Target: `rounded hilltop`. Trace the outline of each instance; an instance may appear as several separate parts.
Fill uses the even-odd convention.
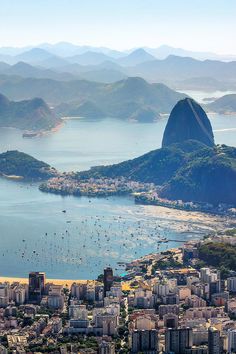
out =
[[[118,178],[123,177],[129,180],[144,183],[152,183],[158,187],[156,191],[142,194],[138,200],[148,204],[163,203],[162,200],[190,202],[211,204],[211,208],[215,208],[222,204],[236,206],[236,195],[234,191],[236,190],[236,148],[224,145],[215,145],[211,124],[206,114],[202,108],[197,102],[190,98],[185,98],[177,103],[171,113],[163,137],[162,148],[154,150],[132,160],[109,166],[102,166],[94,168],[88,171],[80,172],[75,175],[75,179],[81,180],[91,178]]]
[[[212,127],[210,121],[202,107],[194,100],[190,98],[185,98],[177,103],[172,110],[165,129],[162,142],[162,147],[168,146],[174,143],[180,143],[187,140],[196,140],[201,142],[209,146],[214,146],[214,137]]]

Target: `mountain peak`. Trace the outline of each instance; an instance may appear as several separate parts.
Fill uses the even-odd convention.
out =
[[[138,48],[133,51],[128,55],[120,59],[120,63],[124,65],[128,65],[132,66],[133,65],[137,65],[141,63],[155,60],[157,59],[142,48]]]
[[[33,66],[23,61],[18,61],[16,64],[12,65],[11,69],[14,68],[26,68],[24,69],[34,68]]]
[[[146,55],[150,56],[150,54],[143,48],[138,48],[136,49],[129,54],[131,55]]]
[[[170,145],[174,143],[180,143],[187,140],[196,140],[201,142],[209,146],[214,146],[214,138],[212,129],[211,124],[205,112],[202,108],[197,102],[190,98],[186,98],[179,101],[172,110],[165,129],[162,143],[162,147]]]
[[[39,62],[43,60],[47,59],[53,55],[44,49],[35,47],[18,55],[15,57],[18,61],[31,62]]]

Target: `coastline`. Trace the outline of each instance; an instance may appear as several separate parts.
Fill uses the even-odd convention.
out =
[[[51,133],[55,133],[59,131],[62,127],[64,124],[63,120],[61,118],[60,120],[55,126],[48,130],[44,130],[40,131],[39,132],[36,137],[40,136],[44,136],[49,134]]]
[[[88,198],[108,198],[112,196],[132,196],[135,204],[144,206],[145,205],[155,206],[189,212],[197,212],[218,216],[228,216],[235,218],[236,214],[235,209],[232,205],[220,205],[215,207],[207,202],[185,202],[177,200],[164,199],[157,197],[157,191],[153,191],[154,187],[153,183],[143,183],[131,180],[127,182],[125,178],[121,186],[116,185],[118,178],[98,178],[94,180],[89,178],[84,180],[76,180],[71,174],[67,173],[67,175],[61,175],[56,177],[50,178],[39,186],[39,191],[46,193],[50,193],[65,196],[71,196],[80,197],[84,196]]]
[[[62,120],[57,123],[59,124],[56,124],[56,126],[52,128],[48,131],[45,131],[45,134],[47,132],[51,133],[49,132],[54,133],[55,133],[61,129],[64,124],[64,121],[61,119]]]
[[[34,132],[36,134],[35,137],[42,136],[49,133],[54,133],[60,130],[61,128],[65,123],[66,122],[62,119],[60,119],[58,123],[53,127],[49,129],[36,130],[32,130],[32,132]],[[22,132],[22,134],[27,130],[25,129],[24,129],[12,126],[1,126],[1,128],[6,129],[18,130],[18,131]]]
[[[89,279],[85,280],[74,280],[68,279],[70,280],[62,279],[56,279],[46,278],[46,283],[52,283],[55,285],[61,285],[65,288],[70,288],[73,283],[85,284],[88,282],[97,282],[97,280],[93,280]],[[20,277],[9,277],[1,276],[0,279],[0,283],[8,282],[12,284],[14,282],[22,284],[28,284],[28,278]],[[123,281],[122,284],[122,290],[126,291],[129,290],[130,290],[129,282],[127,281]]]
[[[68,279],[70,280],[64,279],[56,279],[46,278],[46,283],[53,283],[56,285],[71,286],[74,282],[82,284],[84,284],[88,281],[86,280],[74,280]],[[7,282],[11,283],[18,282],[22,284],[28,284],[28,278],[22,277],[13,277],[1,276],[0,278],[0,282]]]
[[[160,197],[149,198],[149,194],[141,193],[138,195],[134,195],[134,199],[136,204],[144,205],[148,205],[164,207],[181,211],[198,212],[218,216],[226,216],[235,217],[234,206],[225,204],[224,207],[220,206],[216,207],[206,202],[191,202],[193,201],[185,202],[176,200],[166,199],[158,198]]]

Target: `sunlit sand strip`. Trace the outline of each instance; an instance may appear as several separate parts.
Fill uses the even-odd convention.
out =
[[[84,284],[88,281],[86,280],[75,280],[57,279],[52,279],[46,278],[46,282],[49,283],[53,283],[56,285],[71,286],[74,282],[82,284]],[[18,282],[22,284],[28,284],[28,278],[7,277],[6,277],[0,277],[0,282],[7,282],[11,283]]]
[[[52,283],[56,285],[63,285],[64,287],[68,287],[70,288],[73,283],[86,284],[87,282],[92,280],[74,280],[56,279],[50,279],[46,278],[46,283]],[[0,281],[1,283],[6,282],[12,283],[17,282],[21,284],[28,284],[28,278],[9,277],[0,277]],[[130,287],[129,282],[122,282],[122,290],[127,291],[125,290],[130,290]]]
[[[147,205],[142,207],[143,213],[148,216],[153,217],[157,217],[157,223],[163,224],[164,223],[168,225],[170,229],[177,231],[175,232],[194,231],[221,230],[227,228],[225,227],[230,227],[231,223],[236,220],[232,218],[228,219],[224,216],[203,213],[196,211],[189,211],[179,210],[172,208],[168,208],[160,206]]]

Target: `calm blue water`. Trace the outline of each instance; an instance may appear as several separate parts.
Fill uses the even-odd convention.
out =
[[[159,213],[156,207],[146,207],[134,205],[133,200],[129,198],[94,199],[69,197],[63,197],[39,192],[36,185],[14,182],[0,179],[0,232],[1,238],[0,261],[0,275],[11,276],[27,276],[28,271],[37,270],[46,271],[48,277],[79,279],[94,278],[110,263],[115,269],[117,261],[128,261],[142,255],[157,251],[157,240],[160,235],[172,239],[188,239],[194,231],[200,228],[206,229],[212,225],[204,226],[199,220],[195,223],[186,221],[185,225],[189,232],[183,234],[175,215]],[[165,118],[156,124],[133,124],[119,121],[107,120],[99,122],[69,121],[56,133],[33,139],[23,139],[20,131],[13,129],[0,129],[0,151],[18,149],[44,161],[63,171],[88,169],[92,165],[109,164],[138,156],[153,149],[160,147],[163,132],[166,122]],[[227,116],[211,115],[211,119],[217,143],[224,143],[236,146],[236,116]],[[162,243],[161,249],[177,246],[177,242]],[[65,209],[66,213],[61,212]]]
[[[158,122],[151,124],[138,124],[107,119],[99,122],[93,122],[74,120],[66,121],[62,129],[55,133],[31,139],[22,138],[22,132],[15,129],[1,128],[0,133],[0,152],[8,150],[18,149],[46,162],[62,171],[81,170],[87,169],[94,165],[111,164],[139,156],[149,151],[160,147],[167,118],[164,118]],[[209,114],[214,131],[216,143],[224,143],[234,146],[236,145],[236,115],[225,115]]]

